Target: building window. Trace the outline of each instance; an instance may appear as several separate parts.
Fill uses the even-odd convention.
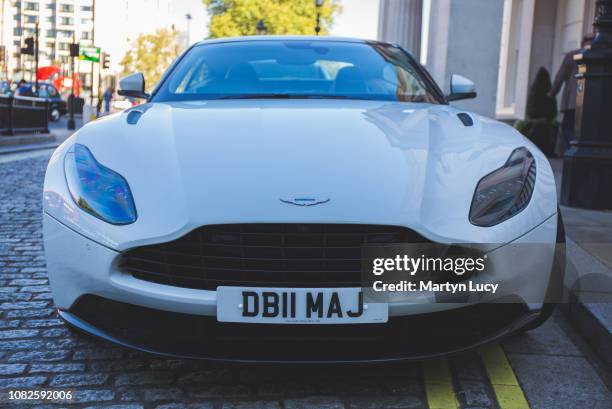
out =
[[[21,36],[22,32],[21,27],[15,27],[13,30],[13,35],[16,36]]]
[[[59,11],[62,12],[74,12],[74,6],[70,4],[60,4],[59,7]]]
[[[90,32],[82,32],[81,35],[81,39],[86,40],[90,40],[92,37],[92,33]]]
[[[46,35],[48,37],[55,37],[56,35],[56,31],[54,30],[47,30]]]
[[[67,17],[60,17],[60,24],[63,25],[73,25],[74,23],[74,22],[73,18]]]
[[[33,15],[28,15],[24,17],[26,18],[25,21],[27,23],[36,23],[37,21],[37,16]]]
[[[81,6],[81,11],[88,12],[93,11],[93,7],[92,6],[84,5],[85,6]]]
[[[30,2],[26,2],[24,8],[25,10],[32,11],[38,11],[39,9],[39,4],[37,3]]]
[[[39,5],[38,3],[30,2],[25,2],[24,5],[24,10],[29,11],[39,11]]]
[[[81,20],[81,24],[83,25],[87,25],[92,23],[92,19],[86,18],[82,18]]]
[[[69,30],[58,30],[57,33],[58,33],[58,37],[66,39],[72,39],[74,35],[74,32]]]

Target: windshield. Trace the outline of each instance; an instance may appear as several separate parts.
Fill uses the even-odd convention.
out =
[[[206,44],[194,47],[181,60],[161,85],[154,96],[153,101],[175,101],[205,99],[289,98],[339,98],[439,103],[434,89],[405,52],[394,46],[376,43],[359,43],[336,41],[278,40],[257,41],[248,41]]]

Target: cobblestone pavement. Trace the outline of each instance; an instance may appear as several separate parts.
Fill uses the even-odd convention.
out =
[[[165,359],[126,350],[70,333],[55,313],[47,279],[41,236],[41,189],[48,154],[14,161],[0,161],[0,407],[88,407],[121,409],[136,408],[321,408],[425,408],[432,403],[431,391],[424,380],[427,364],[326,367],[227,366],[187,360]],[[529,403],[536,408],[611,408],[610,375],[571,329],[561,314],[557,313],[545,326],[527,335],[515,337],[504,343],[504,349]],[[445,362],[451,373],[450,389],[463,408],[499,408],[496,394],[480,357],[475,352],[454,357]],[[27,390],[70,390],[73,399],[65,401],[8,401],[8,391]]]

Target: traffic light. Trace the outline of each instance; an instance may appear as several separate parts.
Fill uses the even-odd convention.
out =
[[[69,45],[70,53],[70,57],[78,57],[80,52],[80,47],[78,43],[72,43]]]
[[[110,57],[107,53],[103,53],[102,56],[102,68],[104,69],[108,69],[110,66]]]
[[[30,55],[34,55],[34,38],[32,37],[28,37],[24,39],[25,45],[26,46],[21,48],[21,54]]]

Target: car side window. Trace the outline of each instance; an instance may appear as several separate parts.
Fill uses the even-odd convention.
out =
[[[43,86],[39,86],[38,93],[38,97],[43,98],[48,98],[49,96],[49,91],[47,86],[45,85],[41,85]]]
[[[54,98],[55,98],[59,97],[59,93],[55,87],[53,86],[48,86],[48,91],[49,97]]]

